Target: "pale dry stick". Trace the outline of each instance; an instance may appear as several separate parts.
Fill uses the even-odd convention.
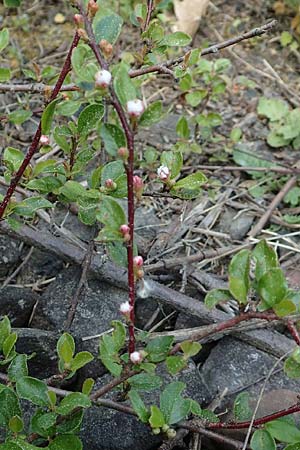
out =
[[[0,92],[20,92],[41,93],[46,94],[49,92],[51,93],[54,89],[54,85],[49,85],[42,83],[19,84],[8,84],[0,83]],[[81,89],[74,84],[66,84],[61,87],[60,92],[71,91],[78,91]]]
[[[9,285],[10,281],[12,281],[19,273],[22,269],[27,263],[30,259],[34,249],[34,247],[31,247],[29,251],[23,260],[14,271],[12,274],[7,277],[0,288],[0,290],[1,290],[8,285]]]
[[[253,426],[257,412],[263,396],[265,390],[268,382],[273,372],[276,368],[291,352],[292,351],[290,351],[280,357],[271,368],[269,372],[268,373],[260,392],[255,408],[253,412],[249,427],[247,431],[247,433],[242,450],[246,450],[250,437]]]
[[[292,175],[296,174],[300,174],[300,168],[291,168],[278,166],[268,167],[242,166],[244,167],[238,166],[232,166],[212,165],[214,166],[206,165],[197,165],[192,167],[195,169],[213,171],[228,171],[233,172],[231,171],[242,172],[263,172],[268,173],[272,172],[282,174],[288,174]],[[183,170],[190,170],[191,166],[183,167]]]
[[[249,237],[254,237],[258,235],[264,227],[269,220],[272,215],[274,211],[283,199],[288,192],[294,187],[297,182],[297,176],[292,176],[285,184],[282,188],[274,198],[264,215],[263,215],[259,221],[252,229],[249,234]]]
[[[245,66],[252,71],[253,71],[264,77],[276,82],[282,89],[285,93],[285,95],[288,94],[287,100],[294,106],[298,107],[300,104],[300,99],[297,95],[297,94],[290,90],[286,85],[286,84],[281,82],[275,77],[262,70],[258,69],[251,64],[247,61],[246,61],[242,58],[230,48],[227,48],[228,52],[236,59]],[[218,39],[221,40],[223,39],[219,32],[215,29],[213,27],[213,30]],[[295,100],[296,97],[299,100]]]

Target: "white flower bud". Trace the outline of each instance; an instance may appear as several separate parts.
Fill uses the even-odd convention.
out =
[[[170,171],[168,167],[161,165],[157,170],[157,174],[159,178],[163,181],[167,180],[168,179],[170,175]]]
[[[144,111],[145,107],[143,101],[138,99],[134,99],[136,100],[131,100],[127,102],[127,111],[129,116],[133,118],[137,118],[141,116]]]
[[[107,88],[111,82],[112,76],[110,72],[106,70],[101,70],[95,73],[95,86],[98,87],[103,88]]]
[[[143,358],[142,354],[140,352],[136,351],[130,354],[130,359],[133,364],[138,364],[142,362]]]
[[[119,310],[122,314],[126,315],[130,314],[130,313],[132,309],[132,307],[128,301],[121,303]]]
[[[44,146],[49,145],[50,141],[50,140],[49,136],[45,135],[41,135],[40,139],[39,141],[42,146]]]

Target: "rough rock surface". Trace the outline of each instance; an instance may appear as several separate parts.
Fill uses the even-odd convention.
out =
[[[0,277],[6,276],[10,268],[14,266],[18,261],[20,254],[19,247],[20,243],[4,235],[0,235]]]
[[[33,292],[30,289],[13,287],[7,286],[0,290],[0,321],[3,316],[7,315],[8,316],[13,327],[23,327],[27,325],[31,315],[33,307],[38,300],[38,296]]]

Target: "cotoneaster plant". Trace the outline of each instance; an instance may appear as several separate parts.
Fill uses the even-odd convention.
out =
[[[0,427],[6,431],[0,450],[35,450],[42,447],[51,450],[81,450],[83,445],[78,437],[84,410],[94,405],[112,408],[134,416],[163,438],[176,439],[176,429],[180,427],[202,433],[208,430],[213,439],[215,431],[224,428],[248,428],[251,422],[240,420],[238,413],[234,422],[221,423],[216,415],[184,394],[185,384],[176,380],[164,387],[162,378],[155,371],[162,363],[171,375],[178,374],[201,349],[198,335],[177,344],[173,336],[153,337],[146,333],[135,333],[135,298],[137,285],[143,296],[147,298],[147,282],[144,278],[144,262],[134,242],[134,219],[135,207],[147,191],[149,178],[148,163],[161,189],[171,196],[189,200],[200,196],[204,185],[208,181],[203,173],[196,172],[184,177],[181,173],[187,146],[196,152],[198,148],[190,140],[189,123],[184,115],[179,119],[176,130],[180,140],[171,150],[162,152],[157,159],[149,150],[143,161],[139,161],[135,150],[137,130],[160,122],[166,112],[160,100],[149,104],[142,94],[142,85],[150,77],[165,74],[177,80],[189,106],[204,108],[191,125],[195,126],[195,137],[201,132],[210,140],[212,128],[221,123],[219,114],[204,112],[205,103],[223,93],[226,88],[222,74],[229,65],[228,60],[205,61],[204,56],[245,39],[264,34],[275,25],[274,21],[235,38],[201,50],[189,48],[191,37],[182,32],[166,33],[161,11],[169,3],[149,1],[132,6],[129,2],[122,10],[136,28],[135,33],[140,36],[133,55],[120,59],[115,47],[123,26],[123,18],[108,5],[90,0],[70,2],[74,13],[74,36],[61,71],[53,85],[47,85],[45,107],[31,145],[26,154],[14,147],[7,147],[3,154],[4,173],[2,182],[9,187],[1,198],[0,217],[13,229],[34,218],[37,213],[54,208],[56,201],[72,206],[85,225],[99,225],[100,230],[96,240],[97,244],[105,247],[112,261],[127,268],[129,300],[120,305],[118,314],[124,319],[112,322],[113,331],[102,336],[99,343],[99,358],[112,377],[112,381],[98,389],[94,389],[94,379],[84,380],[81,392],[72,392],[54,387],[53,382],[69,380],[94,357],[87,351],[76,353],[74,338],[68,333],[63,333],[57,342],[58,372],[45,381],[30,377],[26,361],[34,355],[19,354],[16,350],[17,335],[6,316],[0,323],[0,364],[3,368],[0,387]],[[234,299],[240,304],[240,313],[228,321],[216,324],[208,334],[213,334],[254,318],[286,321],[298,346],[300,341],[292,315],[298,312],[297,294],[288,290],[274,252],[263,241],[251,252],[246,250],[235,256],[230,266],[228,291],[212,291],[206,298],[207,306],[213,307],[220,302]],[[253,427],[270,424],[252,434],[251,449],[258,449],[257,443],[267,436],[272,450],[275,438],[286,442],[272,424],[274,420],[300,410],[299,404],[252,422]],[[299,376],[299,347],[286,362],[285,369],[292,376]],[[127,401],[126,405],[102,397],[117,386],[121,387]],[[143,398],[143,390],[161,389],[159,402],[148,405]],[[31,116],[31,111],[19,110],[6,118],[13,123],[20,124]],[[33,155],[49,153],[55,144],[59,147],[59,156],[33,161]],[[0,31],[0,49],[4,51],[10,42],[8,28]],[[105,163],[88,170],[101,147],[105,152]],[[24,422],[24,401],[30,402],[33,409],[29,426]],[[249,273],[251,257],[256,264],[255,281],[251,280]],[[10,68],[3,68],[0,76],[8,82],[12,75]],[[21,0],[4,0],[5,7],[21,6]],[[127,215],[121,205],[120,199],[127,199]],[[15,195],[17,187],[22,189],[23,201]],[[256,292],[260,299],[253,303],[252,292]],[[289,442],[287,450],[294,450]],[[201,421],[189,420],[198,417]]]

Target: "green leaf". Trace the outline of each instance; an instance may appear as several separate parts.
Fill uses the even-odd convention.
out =
[[[206,294],[205,299],[205,305],[210,309],[214,308],[216,305],[225,302],[227,302],[232,299],[232,296],[228,290],[222,289],[213,289]]]
[[[9,379],[11,382],[15,382],[20,378],[28,375],[27,358],[28,357],[24,354],[17,354],[13,359],[10,364],[8,368],[8,375]]]
[[[278,167],[278,166],[270,161],[263,159],[260,158],[248,152],[241,149],[234,149],[233,156],[233,158],[236,164],[243,167],[248,166],[261,168],[259,167],[267,167],[265,168],[274,167]],[[254,172],[252,171],[248,173],[255,177],[261,177],[261,172]]]
[[[14,348],[15,344],[17,340],[17,334],[15,333],[11,333],[5,340],[3,343],[3,347],[2,350],[5,357],[6,358],[8,358],[11,352]]]
[[[83,367],[94,359],[93,355],[90,352],[86,351],[82,351],[75,355],[74,359],[72,360],[70,369],[75,372],[81,368]]]
[[[127,380],[131,387],[136,390],[140,390],[144,391],[149,392],[155,389],[157,389],[162,385],[162,381],[161,377],[157,376],[158,375],[144,373],[140,373],[131,377]]]
[[[190,44],[192,40],[191,36],[185,33],[179,31],[173,33],[166,36],[161,43],[161,45],[174,46],[186,46]]]
[[[278,135],[282,135],[284,139],[292,139],[297,137],[300,133],[300,125],[299,127],[300,119],[300,108],[295,108],[295,109],[289,112],[288,113],[285,118],[284,124],[276,130]]]
[[[201,192],[200,188],[207,180],[206,176],[201,172],[196,172],[180,180],[175,183],[170,191],[171,194],[183,199],[189,199],[196,198]]]
[[[65,185],[60,188],[59,192],[67,201],[72,202],[76,202],[81,196],[85,196],[87,191],[86,190],[80,183],[70,180],[65,183]]]
[[[54,205],[46,199],[42,197],[35,196],[33,197],[27,198],[21,202],[17,204],[14,208],[14,212],[22,216],[27,217],[34,217],[35,212],[40,209],[52,208]]]
[[[117,152],[120,147],[126,147],[126,139],[123,130],[119,126],[112,124],[106,124],[102,123],[100,131],[100,135],[103,141],[105,150],[108,154],[112,156],[116,156]]]
[[[64,416],[69,414],[75,409],[80,407],[81,408],[87,408],[91,406],[91,401],[88,396],[80,392],[75,392],[68,395],[64,398],[62,400],[59,405],[56,409],[56,412]]]
[[[5,317],[0,321],[0,351],[2,351],[3,345],[4,342],[11,332],[11,327],[9,319],[7,316],[3,316]]]
[[[165,423],[164,415],[163,414],[159,408],[156,406],[154,405],[150,407],[151,414],[149,419],[149,423],[152,428],[158,428],[162,427]]]
[[[194,107],[198,106],[207,95],[208,94],[207,90],[201,89],[203,90],[196,90],[187,94],[186,94],[185,98],[188,104]]]
[[[159,336],[155,338],[150,340],[145,349],[151,362],[160,362],[164,360],[168,354],[174,340],[174,336]]]
[[[181,397],[181,393],[186,387],[185,383],[181,382],[172,382],[163,391],[160,396],[160,408],[167,424],[174,424],[185,418],[188,414],[190,410],[190,400]]]
[[[122,105],[126,105],[127,101],[136,99],[137,95],[135,87],[131,79],[128,74],[128,67],[124,64],[120,64],[120,65],[115,75],[113,83],[114,83],[114,88],[119,99]]]
[[[278,261],[276,253],[271,246],[267,244],[266,240],[262,240],[257,244],[252,253],[256,263],[255,274],[256,282],[269,270],[278,267]]]
[[[89,105],[80,113],[78,120],[78,131],[80,135],[85,135],[95,128],[98,123],[102,118],[104,115],[104,106],[101,103]]]
[[[237,142],[241,139],[243,133],[241,128],[236,127],[231,130],[230,137],[231,140],[236,143]]]
[[[291,444],[300,443],[300,431],[297,427],[294,419],[290,416],[286,416],[273,421],[269,422],[265,424],[265,428],[271,435],[275,439],[281,442],[287,443]]]
[[[4,0],[4,5],[7,7],[15,8],[20,6],[21,4],[21,0]]]
[[[160,160],[161,164],[168,167],[170,172],[170,177],[171,179],[175,179],[179,174],[183,164],[183,157],[181,153],[179,152],[166,151],[162,152]]]
[[[276,98],[271,99],[264,97],[260,97],[257,109],[259,115],[267,117],[270,121],[277,121],[281,119],[287,114],[289,110],[288,105],[285,101],[278,99],[274,99]]]
[[[0,415],[4,420],[7,427],[9,424],[10,419],[15,416],[22,416],[22,414],[17,396],[13,390],[5,387],[1,392],[0,390]]]
[[[288,203],[293,207],[297,206],[299,204],[300,194],[300,188],[298,187],[294,187],[285,195],[284,200],[285,203]]]
[[[21,109],[13,112],[8,115],[8,119],[13,123],[17,125],[20,125],[27,120],[32,116],[32,113],[33,112]]]
[[[102,169],[101,174],[101,183],[104,187],[106,180],[110,179],[116,182],[119,177],[124,174],[125,170],[123,162],[121,160],[117,160],[109,163],[105,165]]]
[[[139,121],[139,125],[143,127],[148,127],[160,121],[163,113],[162,105],[162,101],[157,101],[153,103],[144,111]]]
[[[293,39],[293,37],[289,32],[285,31],[284,30],[281,34],[280,39],[281,44],[284,48],[285,47],[292,43]]]
[[[53,119],[56,106],[60,99],[56,99],[49,103],[48,105],[45,109],[42,115],[41,122],[41,131],[42,135],[49,135],[50,133]]]
[[[297,346],[290,357],[288,357],[285,361],[284,366],[284,370],[288,377],[293,379],[298,378],[300,378],[300,350]]]
[[[105,225],[109,226],[112,229],[119,230],[120,226],[126,223],[126,217],[124,212],[121,206],[116,201],[111,198],[106,196],[102,200],[99,206],[99,209],[97,215],[97,220]]]
[[[249,420],[252,416],[252,410],[249,405],[250,395],[248,392],[241,392],[236,398],[234,402],[234,416],[236,421],[245,421]]]
[[[58,178],[54,176],[44,176],[43,178],[35,179],[28,182],[26,186],[27,189],[39,191],[37,192],[44,194],[52,193],[58,190],[63,184],[63,182]]]
[[[300,450],[300,441],[299,443],[293,444],[291,444],[285,447],[284,450]]]
[[[272,436],[265,430],[256,430],[253,435],[250,444],[251,450],[276,450],[276,445],[274,440]]]
[[[229,266],[229,289],[234,298],[240,302],[238,303],[246,304],[248,299],[248,294],[250,287],[250,280],[249,276],[250,264],[250,250],[244,249],[237,253],[232,259]]]
[[[72,361],[75,350],[75,342],[73,337],[68,333],[63,333],[63,334],[59,339],[57,343],[57,352],[59,357],[63,362],[68,364]]]
[[[84,382],[82,387],[82,391],[85,395],[89,396],[90,395],[95,383],[94,379],[90,378],[86,378]]]
[[[128,396],[131,402],[132,407],[138,416],[138,417],[143,423],[147,423],[149,419],[150,414],[148,410],[140,396],[136,390],[132,389],[129,391]]]
[[[284,317],[293,314],[297,311],[297,307],[293,301],[287,298],[284,298],[284,299],[274,306],[273,309],[275,313],[278,317]]]
[[[0,68],[0,82],[5,82],[9,81],[12,75],[11,71],[9,70],[11,69],[6,68],[2,68],[4,67]]]
[[[187,119],[186,120],[185,116],[181,116],[177,123],[176,128],[176,132],[179,137],[183,139],[189,139],[190,133],[190,131]]]
[[[115,14],[111,14],[101,18],[101,19],[94,24],[94,29],[96,41],[98,44],[103,38],[112,44],[115,44],[121,32],[122,27],[123,23],[123,19],[119,15]]]
[[[286,280],[282,271],[279,267],[274,269],[271,269],[263,275],[260,279],[258,283],[257,290],[260,297],[262,301],[262,309],[266,309],[271,308],[283,300],[287,292],[287,285]]]
[[[202,414],[202,409],[200,405],[197,401],[193,400],[190,400],[190,409],[192,414],[199,416]]]
[[[22,163],[24,158],[24,154],[19,150],[12,147],[8,147],[4,150],[3,159],[4,163],[11,169],[11,171],[15,172],[18,170]]]
[[[13,416],[9,421],[9,429],[14,433],[20,433],[23,429],[24,426],[23,421],[20,417],[21,416],[15,415],[17,416]]]
[[[48,389],[46,384],[42,381],[28,376],[25,376],[17,380],[16,385],[16,389],[18,396],[33,403],[33,404],[41,406],[46,406],[49,404]]]
[[[172,375],[174,375],[181,371],[182,369],[186,367],[187,363],[186,359],[184,357],[175,355],[177,356],[168,356],[166,359],[166,365],[168,372]]]
[[[187,341],[183,341],[180,345],[181,349],[182,350],[184,354],[184,358],[187,359],[192,357],[198,354],[202,347],[200,343],[191,341],[189,340],[185,340]]]
[[[273,131],[272,131],[268,134],[267,138],[267,142],[270,146],[274,148],[278,148],[289,144],[290,143],[290,139],[285,139],[282,135],[278,134],[278,129]]]
[[[9,30],[7,28],[3,28],[0,32],[0,53],[9,43]]]
[[[81,101],[77,101],[67,100],[69,101],[64,100],[63,102],[58,104],[56,108],[56,114],[63,115],[69,117],[76,113],[79,109],[82,103]]]
[[[63,435],[59,435],[52,441],[51,442],[47,448],[49,449],[47,450],[82,450],[82,444],[79,438],[73,434],[67,434]]]

